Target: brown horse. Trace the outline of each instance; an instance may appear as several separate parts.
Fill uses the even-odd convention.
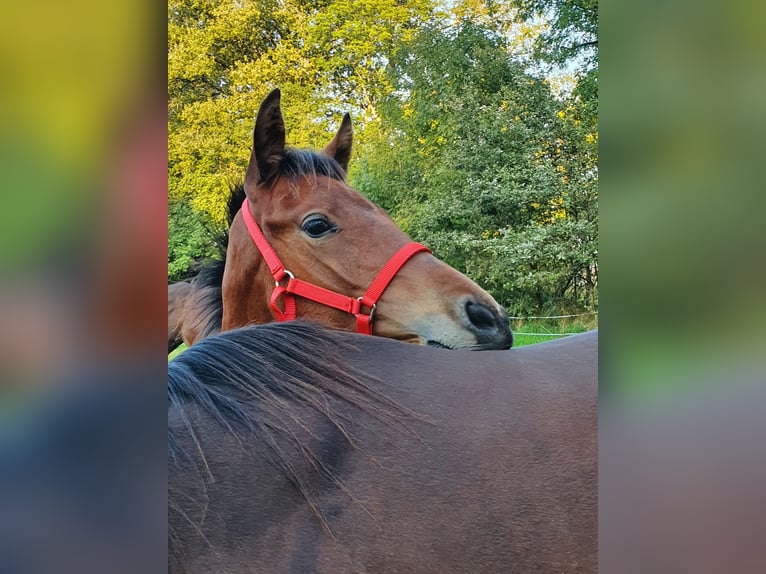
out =
[[[477,354],[416,347],[385,339],[329,331],[299,322],[245,328],[208,338],[168,364],[170,572],[401,573],[591,573],[596,571],[597,385],[597,336],[595,332],[513,350]]]
[[[279,90],[274,90],[262,103],[255,123],[253,148],[244,184],[246,213],[241,208],[231,222],[221,294],[222,320],[205,331],[228,330],[249,324],[300,317],[312,319],[339,330],[357,330],[419,344],[451,348],[480,349],[508,349],[513,341],[505,311],[492,297],[464,275],[434,257],[426,248],[412,243],[387,214],[346,184],[346,172],[352,145],[351,118],[346,114],[337,134],[321,153],[286,148]]]
[[[198,274],[190,282],[182,281],[168,285],[168,354],[183,343],[189,346],[195,342],[220,331],[222,311],[221,296],[221,285],[225,262],[221,259],[206,262]]]
[[[183,343],[190,347],[194,342],[221,331],[222,305],[221,288],[228,244],[228,229],[214,236],[217,250],[217,256],[204,262],[197,275],[188,281],[181,281],[168,285],[168,354]],[[226,215],[229,227],[240,208],[245,197],[244,187],[240,185],[232,188],[228,199]]]
[[[194,291],[194,289],[189,282],[182,281],[168,285],[168,354],[179,346],[183,338],[185,320],[188,312],[186,309],[187,302],[189,302]]]

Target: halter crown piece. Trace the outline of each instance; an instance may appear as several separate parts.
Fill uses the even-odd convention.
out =
[[[330,290],[298,279],[286,269],[276,253],[266,239],[251,212],[246,198],[241,209],[246,226],[253,240],[267,264],[275,282],[275,288],[270,297],[270,306],[278,322],[293,320],[297,317],[295,297],[302,297],[345,312],[356,317],[357,333],[372,335],[372,323],[376,308],[376,304],[391,281],[405,263],[416,254],[422,252],[431,252],[425,245],[414,242],[407,243],[392,256],[378,273],[363,296],[354,298]],[[279,308],[278,303],[282,298],[284,310]],[[362,312],[363,307],[370,309],[368,315]],[[286,285],[281,284],[287,276]]]

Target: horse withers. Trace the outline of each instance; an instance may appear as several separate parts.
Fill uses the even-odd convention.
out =
[[[597,337],[595,332],[508,351],[473,353],[416,347],[384,339],[326,330],[296,322],[245,328],[208,338],[168,365],[170,572],[392,573],[415,572],[419,574],[537,572],[548,574],[596,572],[597,398]]]

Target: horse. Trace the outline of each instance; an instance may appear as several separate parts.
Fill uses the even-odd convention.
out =
[[[274,90],[262,102],[255,121],[252,150],[245,176],[243,202],[231,221],[219,301],[210,298],[209,304],[221,306],[221,323],[208,325],[207,332],[226,331],[254,323],[289,320],[299,317],[315,320],[335,329],[356,331],[426,345],[457,349],[510,349],[513,339],[506,312],[489,294],[464,275],[433,256],[426,247],[412,242],[385,212],[348,185],[346,179],[353,138],[350,116],[346,113],[335,136],[321,152],[286,147],[279,88]]]
[[[222,311],[221,302],[221,285],[225,262],[221,260],[211,260],[204,263],[199,273],[190,281],[181,281],[168,285],[168,354],[183,343],[189,346],[195,342],[220,331]]]
[[[298,321],[240,328],[205,339],[168,364],[169,572],[260,572],[356,574],[416,572],[420,574],[528,572],[553,573],[595,573],[597,566],[597,339],[596,331],[511,350],[474,353],[415,346],[392,340],[342,332]]]
[[[184,323],[186,316],[186,304],[190,299],[194,289],[190,283],[185,281],[168,284],[168,353],[172,352],[175,348],[179,346],[183,339]]]

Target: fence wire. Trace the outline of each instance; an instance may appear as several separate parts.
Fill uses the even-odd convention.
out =
[[[545,319],[559,319],[586,316],[598,315],[598,311],[590,312],[564,315],[548,316],[528,316],[524,317],[518,316],[510,316],[509,320]],[[520,332],[514,331],[514,336],[518,335],[525,336],[556,337],[563,337],[572,335],[577,333],[538,333]]]
[[[513,316],[507,317],[511,320],[541,319],[555,319],[576,317],[581,316],[598,315],[598,311],[590,312],[574,314],[565,315],[549,316],[529,316],[525,317],[517,316]]]

